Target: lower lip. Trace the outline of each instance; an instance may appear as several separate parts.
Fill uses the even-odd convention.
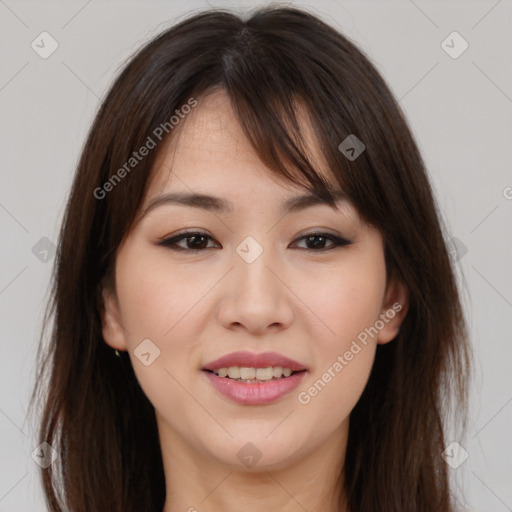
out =
[[[288,377],[255,383],[245,383],[224,377],[220,377],[213,373],[205,371],[204,372],[212,384],[219,392],[228,398],[240,404],[247,405],[262,405],[271,403],[286,395],[298,386],[307,371],[298,372]]]

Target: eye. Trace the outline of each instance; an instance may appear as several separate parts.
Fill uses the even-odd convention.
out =
[[[320,252],[333,249],[340,246],[344,246],[351,245],[353,242],[342,237],[339,237],[330,233],[316,232],[309,232],[311,233],[304,234],[300,237],[295,240],[298,241],[304,240],[307,247],[304,249],[309,250],[316,252]],[[326,246],[325,245],[329,239],[332,243]]]
[[[204,233],[196,231],[185,231],[172,237],[160,240],[157,245],[166,247],[176,251],[192,251],[197,252],[209,249],[216,248],[208,245],[209,240],[214,240],[212,237]],[[340,246],[347,246],[352,244],[353,242],[347,239],[330,233],[318,232],[311,232],[303,235],[296,239],[294,244],[303,240],[307,246],[302,249],[315,252],[322,252],[333,249]],[[326,246],[327,241],[332,242]],[[185,244],[178,245],[183,242]]]
[[[205,233],[193,231],[186,231],[172,237],[161,240],[157,245],[168,247],[173,250],[180,251],[185,251],[189,250],[200,251],[212,248],[211,247],[207,247],[208,239],[213,240],[210,236],[205,234]],[[185,240],[185,247],[177,244]]]

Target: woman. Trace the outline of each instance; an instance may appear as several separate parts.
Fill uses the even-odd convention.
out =
[[[41,348],[38,381],[48,383],[40,395],[44,407],[39,436],[56,450],[60,457],[41,474],[50,511],[209,511],[250,510],[371,512],[456,511],[444,460],[446,405],[454,397],[464,420],[469,362],[467,331],[435,201],[422,159],[399,106],[376,69],[353,43],[311,14],[292,8],[267,8],[244,20],[226,11],[209,11],[189,17],[151,41],[131,59],[111,88],[94,121],[77,170],[59,240],[50,317],[55,319],[49,345]]]

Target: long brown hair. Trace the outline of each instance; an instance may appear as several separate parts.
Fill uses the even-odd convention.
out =
[[[38,441],[51,444],[60,457],[41,474],[47,503],[51,511],[137,512],[162,510],[165,499],[165,482],[154,409],[140,388],[126,353],[121,363],[103,340],[101,327],[102,285],[112,282],[116,251],[137,216],[158,150],[151,151],[127,173],[118,172],[141,146],[186,103],[220,87],[227,91],[245,134],[269,170],[334,201],[330,189],[308,157],[297,116],[296,99],[307,108],[324,157],[339,184],[363,218],[378,229],[384,238],[387,273],[405,282],[409,295],[408,311],[398,336],[390,343],[378,346],[369,382],[351,415],[343,481],[351,512],[450,512],[456,509],[446,464],[440,455],[444,449],[448,397],[453,397],[458,417],[465,417],[470,356],[467,332],[456,281],[443,234],[443,225],[421,156],[398,103],[370,60],[347,38],[311,14],[295,8],[261,8],[245,20],[221,9],[192,15],[150,41],[133,56],[113,84],[95,118],[81,155],[61,229],[49,303],[38,353],[38,373],[32,399],[42,402]],[[355,135],[366,147],[354,161],[338,148],[349,135]],[[51,322],[51,334],[43,340]]]

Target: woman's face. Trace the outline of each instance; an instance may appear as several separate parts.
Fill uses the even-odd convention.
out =
[[[162,447],[172,453],[185,453],[200,463],[211,462],[238,469],[278,469],[315,455],[338,458],[345,447],[349,415],[365,387],[372,365],[377,344],[391,341],[404,314],[406,295],[402,286],[392,281],[387,289],[382,236],[362,221],[350,203],[341,200],[337,210],[325,204],[295,203],[295,208],[285,209],[292,197],[307,194],[307,190],[274,177],[259,159],[240,128],[226,95],[220,91],[202,98],[156,161],[155,174],[144,200],[144,214],[119,249],[116,262],[116,293],[105,292],[104,337],[109,346],[129,352],[133,368],[144,392],[155,407]],[[170,200],[169,194],[203,194],[217,199],[186,204]],[[314,160],[322,166],[324,162],[313,144],[310,129],[304,123]],[[201,234],[167,242],[186,230]],[[337,245],[337,238],[350,243]],[[308,238],[314,232],[325,234]],[[235,380],[241,376],[251,382]]]

